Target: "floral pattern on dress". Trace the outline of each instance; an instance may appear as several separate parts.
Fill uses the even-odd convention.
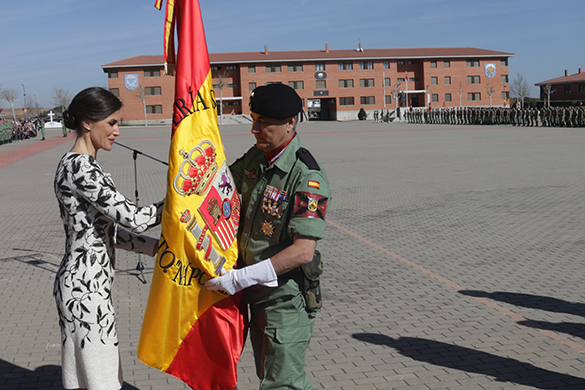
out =
[[[61,160],[56,172],[54,187],[66,236],[65,253],[56,276],[54,291],[59,317],[63,347],[63,376],[77,375],[72,365],[82,365],[87,371],[96,361],[105,362],[110,353],[112,364],[118,365],[118,341],[112,297],[115,263],[115,247],[154,256],[158,240],[138,234],[160,223],[164,201],[149,206],[139,207],[118,192],[110,176],[103,172],[96,160],[87,154],[67,153]],[[95,374],[99,375],[103,367],[95,367]]]

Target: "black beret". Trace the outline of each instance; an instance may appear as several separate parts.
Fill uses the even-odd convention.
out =
[[[255,88],[251,94],[249,105],[252,112],[272,118],[279,119],[286,119],[297,115],[302,110],[302,101],[294,89],[285,84],[275,83]]]

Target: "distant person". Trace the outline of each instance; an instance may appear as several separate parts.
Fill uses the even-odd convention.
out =
[[[98,149],[111,150],[115,139],[119,135],[120,109],[122,104],[118,98],[103,88],[94,87],[86,89],[77,94],[63,115],[64,126],[75,130],[77,136],[71,150],[63,156],[57,168],[54,186],[66,234],[65,253],[56,276],[54,287],[62,339],[62,368],[63,386],[67,389],[110,390],[121,389],[123,382],[112,294],[115,269],[115,247],[154,256],[158,250],[158,239],[136,235],[124,229],[140,233],[160,223],[164,201],[149,206],[139,207],[118,192],[110,176],[103,172],[96,159]]]

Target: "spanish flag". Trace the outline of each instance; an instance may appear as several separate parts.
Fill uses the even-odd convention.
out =
[[[241,295],[227,296],[206,289],[204,283],[211,277],[219,275],[222,269],[231,269],[238,258],[236,238],[240,212],[240,200],[227,164],[217,121],[217,109],[203,24],[198,0],[167,0],[165,24],[165,70],[170,73],[176,68],[176,84],[166,197],[162,220],[162,231],[150,293],[144,317],[138,348],[138,358],[146,364],[178,377],[193,389],[232,389],[237,383],[237,364],[245,341],[247,320],[242,307]],[[177,27],[178,49],[175,62],[174,32]],[[157,0],[155,7],[161,8],[163,0]]]

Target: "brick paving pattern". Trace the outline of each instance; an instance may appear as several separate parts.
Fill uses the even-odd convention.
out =
[[[316,156],[328,174],[333,195],[324,240],[318,244],[327,266],[323,281],[324,307],[318,318],[307,358],[307,369],[315,389],[467,389],[585,389],[585,236],[585,171],[582,151],[585,140],[583,129],[559,128],[471,127],[390,123],[304,123],[299,126],[302,143]],[[47,140],[33,139],[16,144],[0,145],[0,244],[4,251],[0,257],[0,389],[62,389],[60,374],[60,335],[52,292],[54,276],[63,253],[64,234],[53,189],[54,170],[61,156],[72,146],[73,135],[63,139],[61,131],[47,132]],[[136,357],[136,347],[150,286],[139,281],[135,268],[138,256],[118,250],[118,268],[114,290],[126,389],[175,390],[187,388],[181,381],[142,364]],[[170,128],[164,127],[123,128],[119,142],[166,162],[168,153]],[[99,151],[97,158],[105,171],[111,173],[119,189],[133,200],[135,195],[134,164],[130,150],[115,146],[112,152]],[[166,194],[166,166],[139,155],[137,161],[139,204],[155,202]],[[229,162],[243,154],[254,142],[248,126],[223,126],[222,133]],[[258,388],[250,345],[246,345],[239,367],[239,390]],[[146,280],[151,278],[153,259],[143,256]]]

